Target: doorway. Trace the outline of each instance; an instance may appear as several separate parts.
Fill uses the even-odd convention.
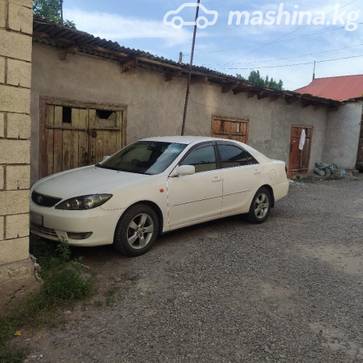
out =
[[[43,118],[41,121],[41,128],[42,132],[40,144],[40,176],[44,177],[51,174],[70,169],[93,164],[102,160],[104,156],[113,154],[125,145],[125,113],[124,109],[109,107],[94,105],[96,106],[78,105],[67,103],[58,104],[45,102],[44,107]]]
[[[312,136],[313,128],[305,126],[292,126],[291,131],[290,145],[289,166],[289,177],[298,174],[306,174],[309,169],[309,165],[311,148]]]

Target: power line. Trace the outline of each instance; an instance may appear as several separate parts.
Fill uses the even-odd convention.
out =
[[[344,29],[344,26],[341,27],[333,29],[327,29],[325,30],[315,31],[311,33],[305,34],[304,37],[307,37],[319,35],[323,33],[325,34],[326,33],[334,32],[339,30]],[[298,38],[298,36],[285,39],[283,40],[289,40]],[[260,49],[258,48],[253,48],[248,52],[252,52],[255,50]],[[228,63],[223,63],[221,66],[230,64],[232,62],[226,62]],[[272,44],[275,44],[275,42],[271,42],[267,44],[269,45]],[[219,50],[218,52],[225,52],[226,50]],[[362,25],[363,23],[357,23],[358,25]],[[260,43],[260,45],[259,47],[264,44],[265,43]],[[212,51],[208,53],[212,53],[214,51]],[[235,52],[236,48],[233,49]],[[232,49],[228,49],[231,51]],[[230,59],[232,59],[231,57]]]
[[[287,37],[290,35],[298,32],[305,29],[305,28],[298,27],[290,32],[289,32],[285,34],[281,37],[277,39],[276,40],[259,43],[258,47],[254,47],[249,51],[253,51],[263,45],[265,45],[269,46],[269,45],[278,43],[282,41],[298,38],[299,36],[300,35],[293,37]],[[353,0],[341,6],[340,9],[343,9],[355,3],[360,0]],[[327,31],[334,31],[342,29],[345,29],[345,25],[335,29],[327,29]],[[320,31],[314,31],[313,33],[309,33],[304,36],[310,36],[319,33],[321,33],[321,29]],[[223,52],[226,50],[217,50],[213,51],[208,52],[210,53],[216,53]],[[336,10],[331,10],[327,12],[324,14],[327,15],[335,11]],[[363,23],[358,23],[359,25],[363,24]],[[235,50],[235,48],[233,49],[229,49],[231,50]]]
[[[272,61],[292,60],[299,58],[307,56],[314,56],[318,54],[328,53],[333,52],[338,52],[343,50],[357,48],[363,46],[363,43],[361,43],[356,45],[347,47],[335,48],[323,51],[317,52],[313,52],[297,55],[294,57],[286,57],[277,59],[275,58],[271,58],[263,59],[261,60],[265,62]],[[232,66],[244,65],[242,64],[244,63],[237,63],[233,64],[229,64]],[[251,65],[251,63],[249,63],[245,65],[246,67]]]
[[[298,57],[308,56],[310,55],[312,56],[316,54],[327,53],[325,52],[335,51],[335,50],[325,50],[327,51],[309,53],[294,57],[289,57],[281,58],[280,60],[296,59]],[[325,31],[319,31],[307,34],[306,36],[320,35],[322,33],[330,32],[340,30],[345,28],[343,27],[345,26],[334,29],[328,29]],[[240,64],[242,63],[234,63],[230,61],[229,62],[223,63],[219,63],[219,65],[223,67],[229,65],[233,65]],[[337,51],[345,49],[349,49],[357,47],[363,45],[363,43],[360,43],[360,44],[356,46],[340,48],[336,49],[336,52]],[[274,58],[269,58],[271,59],[267,59],[264,61],[275,60],[275,58]],[[361,23],[357,23],[357,25],[363,25],[363,22],[359,22]],[[218,66],[218,63],[209,64],[212,65],[210,66],[217,64]],[[236,48],[232,49],[236,51]],[[222,50],[225,51],[227,50]]]
[[[308,65],[314,63],[311,61],[307,62],[304,62],[291,64],[277,65],[262,66],[242,67],[233,67],[227,68],[225,69],[238,70],[261,69],[282,68],[292,67],[304,65]],[[347,57],[343,57],[327,59],[316,61],[317,64],[341,60],[345,60],[350,59],[363,57],[363,53],[362,55],[351,56]]]
[[[286,35],[288,36],[289,34],[291,35],[303,29],[299,27],[289,33],[286,34],[278,39],[272,42],[267,42],[268,45],[277,43],[286,40]],[[349,2],[340,7],[340,9],[343,9],[357,2],[359,0],[353,0]],[[336,10],[331,10],[327,12],[326,11],[325,15],[331,14],[331,13]],[[343,26],[336,29],[330,31],[333,31],[346,28]],[[307,36],[310,36],[312,34],[320,33],[318,32],[320,31],[312,33],[307,34]],[[289,39],[293,39],[297,37],[291,37],[293,38],[287,38]]]

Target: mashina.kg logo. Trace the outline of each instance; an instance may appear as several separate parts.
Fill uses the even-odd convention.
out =
[[[185,3],[175,10],[168,11],[164,17],[164,24],[171,26],[177,29],[180,29],[185,26],[193,26],[197,25],[198,28],[203,29],[207,28],[208,26],[212,26],[216,24],[218,19],[218,12],[213,10],[208,10],[203,4],[189,3]],[[191,10],[195,10],[199,6],[199,15],[197,21],[189,21],[185,20],[187,17],[187,12]]]
[[[301,9],[299,5],[294,5],[281,2],[278,4],[271,4],[268,8],[248,10],[229,10],[226,26],[318,26],[340,26],[344,27],[346,31],[357,31],[359,24],[360,10],[354,10],[348,11],[345,7],[338,4],[329,8],[329,11]],[[203,4],[189,3],[184,3],[179,8],[167,12],[164,17],[164,24],[179,29],[185,26],[193,26],[197,25],[198,28],[203,29],[216,24],[220,14],[215,10],[208,10]],[[195,12],[199,5],[199,15],[197,20],[190,21],[191,12]]]

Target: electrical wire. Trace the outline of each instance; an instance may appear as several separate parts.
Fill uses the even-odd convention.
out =
[[[328,53],[333,52],[339,52],[343,50],[358,48],[362,46],[363,46],[363,43],[361,43],[356,45],[347,47],[337,48],[330,49],[318,52],[313,52],[297,55],[293,57],[276,58],[272,58],[262,59],[262,61],[266,62],[271,61],[294,60],[298,58],[310,56],[312,57],[318,54]],[[250,66],[254,66],[251,63],[245,64],[241,62],[240,63],[230,64],[232,67],[243,66],[247,67]]]
[[[252,49],[251,51],[253,51],[260,48],[261,45],[264,45],[269,46],[269,45],[278,43],[284,41],[297,38],[299,37],[299,35],[295,37],[287,37],[290,35],[298,32],[305,29],[305,28],[298,27],[290,32],[289,32],[285,34],[281,37],[277,39],[276,40],[259,43],[258,47]],[[360,0],[353,0],[341,6],[340,9],[343,9],[355,3]],[[328,29],[326,30],[333,31],[346,28],[345,27],[345,26],[344,26],[334,29]],[[216,53],[223,52],[226,50],[217,50],[213,51],[208,52],[210,53]],[[304,36],[310,36],[318,33],[322,33],[319,31],[317,32],[309,33]],[[331,13],[336,10],[331,10],[325,13],[327,15]]]
[[[279,68],[296,67],[294,66],[308,65],[314,63],[311,61],[307,62],[304,62],[291,64],[277,65],[256,66],[248,67],[230,67],[225,69],[235,70],[239,70],[260,69],[264,69]],[[336,61],[342,60],[346,60],[355,58],[359,58],[363,57],[363,53],[362,55],[358,55],[346,57],[342,57],[336,58],[326,59],[318,61],[316,61],[317,64]]]

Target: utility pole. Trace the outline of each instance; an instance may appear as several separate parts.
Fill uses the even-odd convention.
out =
[[[187,84],[186,94],[184,108],[181,133],[182,137],[184,135],[186,119],[187,115],[189,99],[192,70],[194,58],[195,45],[196,41],[197,30],[198,28],[197,21],[199,17],[199,8],[201,0],[197,0],[196,14],[195,19],[195,24],[194,26],[193,37],[191,55],[190,59],[188,75]]]
[[[316,66],[317,62],[315,61],[314,61],[313,76],[313,80],[315,80],[316,76]]]
[[[179,64],[183,63],[183,52],[179,52],[179,58],[178,62]]]
[[[63,12],[63,0],[60,0],[60,13],[62,25],[64,23]]]

